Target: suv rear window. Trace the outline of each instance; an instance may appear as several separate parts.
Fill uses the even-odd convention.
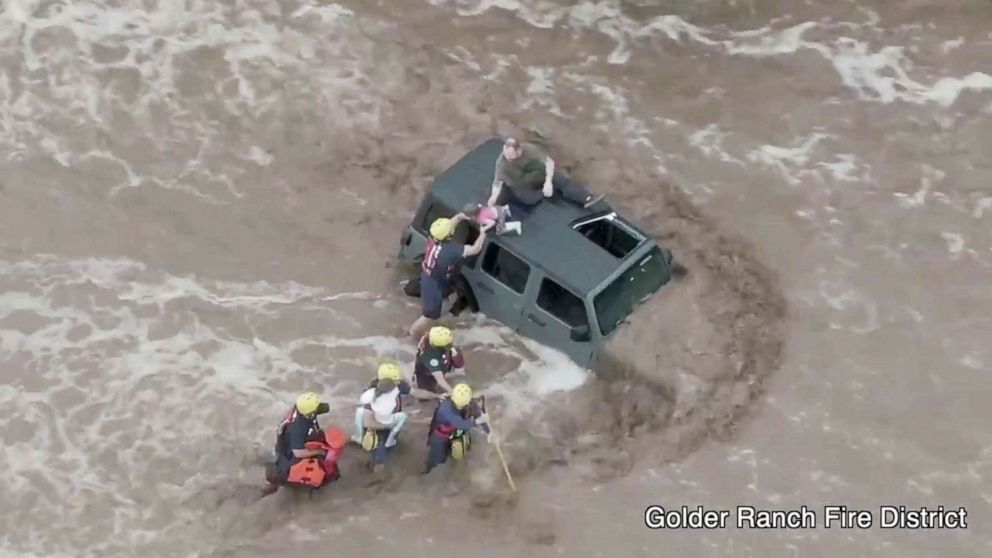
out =
[[[635,263],[594,298],[594,307],[600,326],[601,333],[608,336],[641,302],[668,281],[670,274],[669,267],[660,249],[656,246],[651,252]]]
[[[546,277],[542,282],[537,301],[537,305],[542,309],[572,327],[587,325],[588,321],[585,307],[582,299]]]
[[[484,271],[514,291],[522,294],[525,290],[531,267],[525,262],[496,244],[490,244],[484,257],[483,266]]]

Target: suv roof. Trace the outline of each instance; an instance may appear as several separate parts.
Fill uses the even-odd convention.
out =
[[[543,199],[525,221],[522,235],[508,234],[499,237],[499,242],[529,263],[535,263],[557,281],[575,291],[577,295],[584,296],[613,274],[629,256],[617,257],[573,228],[576,223],[606,215],[615,210],[605,202],[600,202],[592,208],[586,209],[556,197]],[[488,140],[461,158],[434,181],[431,187],[434,197],[458,213],[467,203],[482,203],[489,196],[494,175],[496,161],[502,150],[503,138],[496,137]],[[631,254],[649,237],[630,222],[617,216],[617,220],[640,236],[635,247],[627,253]]]

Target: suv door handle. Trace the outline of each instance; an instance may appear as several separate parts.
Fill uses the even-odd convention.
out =
[[[480,281],[476,286],[480,289],[487,292],[491,294],[495,294],[493,288]]]
[[[531,314],[528,315],[528,320],[534,323],[539,326],[543,327],[546,326],[546,323],[538,319],[535,315]]]

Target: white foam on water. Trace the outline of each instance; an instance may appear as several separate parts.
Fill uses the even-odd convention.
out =
[[[947,242],[947,248],[949,253],[956,259],[960,254],[965,244],[965,239],[961,234],[942,231],[940,234],[943,239]]]
[[[942,53],[947,54],[961,47],[965,42],[963,36],[953,40],[948,40],[942,43],[941,47]]]
[[[867,179],[866,172],[855,174],[862,166],[868,166],[862,164],[857,157],[851,154],[835,154],[837,161],[832,163],[820,162],[816,165],[822,167],[828,170],[832,179],[836,181],[849,182],[865,182]]]
[[[23,494],[35,491],[17,472],[35,471],[51,478],[65,478],[59,473],[69,461],[74,474],[58,486],[59,495],[45,494],[44,499],[66,504],[45,512],[66,528],[93,524],[85,517],[82,502],[115,498],[128,493],[127,483],[141,482],[132,475],[143,475],[148,463],[178,451],[198,451],[210,445],[201,443],[212,437],[210,420],[225,419],[207,410],[223,399],[270,399],[273,390],[254,371],[272,372],[272,368],[261,363],[252,346],[197,323],[194,317],[173,336],[149,342],[148,331],[155,321],[172,317],[164,314],[138,319],[133,310],[135,300],[162,305],[181,296],[172,288],[161,288],[162,300],[150,300],[160,286],[190,285],[189,279],[167,278],[164,282],[141,284],[132,275],[145,271],[142,266],[116,262],[104,267],[91,261],[62,264],[50,261],[3,265],[4,276],[25,279],[33,285],[28,292],[7,291],[0,300],[0,312],[4,317],[27,310],[56,320],[28,336],[4,326],[2,349],[5,362],[20,353],[34,355],[26,362],[44,383],[44,397],[74,385],[85,393],[85,406],[97,405],[101,410],[95,422],[71,420],[77,409],[62,409],[53,417],[31,416],[44,411],[30,394],[18,394],[6,404],[19,416],[38,424],[53,424],[58,437],[36,435],[26,447],[13,447],[2,455],[15,473],[11,479],[15,493]],[[115,471],[133,459],[127,444],[119,447],[118,436],[140,437],[140,431],[117,425],[111,437],[100,434],[101,424],[131,416],[138,411],[142,419],[128,418],[133,428],[148,424],[160,433],[185,432],[186,443],[167,448],[168,434],[160,441],[146,439],[141,461],[128,470]],[[56,302],[61,291],[79,289],[80,293],[113,286],[120,288],[115,300],[79,306]],[[222,306],[229,300],[234,307],[282,302],[275,286],[271,297],[242,297],[238,291],[258,288],[247,284],[229,295],[205,296]],[[140,518],[116,516],[105,519],[120,536],[139,532]],[[91,334],[72,341],[68,332],[80,326],[89,327]],[[212,344],[218,349],[203,356],[189,347]],[[107,460],[100,453],[117,445],[120,457]],[[192,288],[186,296],[194,298],[211,287]],[[277,399],[288,400],[292,394],[283,392]],[[20,378],[22,373],[14,370],[12,378]],[[93,300],[84,294],[80,301]],[[95,493],[87,498],[82,491]],[[84,271],[74,276],[72,269]]]
[[[632,48],[640,42],[657,40],[661,36],[678,43],[688,40],[709,48],[719,48],[731,56],[762,57],[789,55],[804,51],[816,52],[832,65],[844,84],[856,92],[861,99],[886,103],[901,101],[919,104],[934,103],[949,108],[963,92],[992,90],[992,75],[975,70],[963,77],[943,76],[928,85],[909,76],[909,63],[905,56],[903,47],[889,45],[873,50],[869,43],[849,36],[841,36],[820,42],[806,40],[805,36],[810,30],[822,28],[837,32],[847,32],[878,29],[879,16],[870,10],[865,11],[867,18],[862,22],[802,22],[784,29],[776,29],[770,26],[749,30],[731,31],[721,28],[708,29],[691,23],[676,15],[661,15],[644,24],[623,15],[616,3],[586,1],[564,8],[541,2],[527,4],[514,0],[478,0],[474,2],[458,2],[457,14],[464,16],[478,15],[496,7],[515,12],[518,17],[536,27],[547,29],[562,21],[576,29],[594,29],[612,38],[618,44],[607,60],[613,64],[625,64],[630,60]],[[960,44],[953,41],[942,44],[943,52],[948,53]],[[452,3],[443,0],[427,0],[433,5],[448,6]]]
[[[900,204],[906,207],[916,207],[924,205],[928,196],[930,196],[934,181],[941,181],[947,175],[941,170],[925,164],[922,167],[922,174],[920,180],[920,188],[912,196],[901,192],[897,192],[893,194],[898,200]]]
[[[256,163],[261,166],[268,166],[274,161],[274,157],[259,146],[252,146],[246,158]]]
[[[791,54],[796,52],[804,45],[803,36],[809,30],[818,26],[816,22],[804,22],[779,32],[767,27],[756,30],[735,33],[733,39],[724,43],[725,47],[730,54],[762,57],[783,54]]]
[[[522,358],[519,367],[501,374],[499,380],[484,388],[486,392],[501,396],[507,403],[505,414],[512,417],[520,416],[534,409],[544,397],[554,392],[574,390],[582,386],[591,377],[591,372],[579,366],[566,355],[556,350],[515,334],[508,327],[478,317],[473,325],[459,332],[459,338],[466,347],[483,347]],[[522,346],[523,352],[516,347]]]
[[[571,8],[567,16],[570,26],[576,28],[596,29],[600,32],[612,38],[617,42],[617,47],[607,56],[607,62],[611,64],[624,64],[630,59],[630,53],[623,28],[625,19],[618,6],[603,4],[596,4],[592,2],[586,1]]]
[[[795,147],[785,147],[770,145],[764,145],[746,155],[749,161],[765,164],[776,168],[787,182],[794,186],[800,183],[805,172],[797,169],[804,169],[811,157],[812,151],[820,141],[829,136],[821,133],[815,133],[803,138],[798,138]]]
[[[630,112],[629,105],[625,93],[601,83],[590,83],[590,91],[602,100],[602,106],[606,107],[610,112],[610,116],[615,120],[621,120],[628,116]],[[599,111],[596,119],[603,119],[604,113]]]
[[[550,113],[563,118],[564,114],[555,99],[555,87],[554,83],[555,69],[548,67],[528,67],[526,71],[530,79],[530,81],[526,89],[527,98],[524,105],[525,108],[531,108],[535,105],[539,105],[545,109]]]
[[[981,72],[972,72],[963,78],[947,77],[942,78],[929,89],[924,88],[919,94],[922,98],[936,102],[945,107],[951,106],[964,91],[977,91],[992,90],[992,75]]]
[[[578,89],[581,83],[585,83],[588,91],[592,93],[599,101],[595,114],[597,119],[604,123],[598,126],[609,131],[609,122],[616,122],[620,124],[624,139],[630,147],[646,148],[647,152],[656,155],[659,151],[651,138],[653,130],[641,119],[632,115],[628,100],[628,92],[620,87],[610,85],[604,80],[598,80],[587,77],[583,79],[573,74],[569,76]],[[655,157],[661,165],[660,159]]]
[[[589,371],[579,367],[564,353],[529,340],[524,340],[524,344],[537,356],[538,360],[526,361],[521,367],[521,372],[526,375],[528,379],[526,393],[532,393],[539,398],[550,393],[561,391],[570,391],[581,387],[589,377]]]
[[[822,281],[819,286],[819,293],[821,297],[831,308],[845,316],[853,315],[848,324],[838,325],[838,329],[846,327],[856,334],[866,334],[877,330],[880,326],[879,312],[876,302],[867,295],[845,285],[839,284],[834,281]],[[853,321],[853,326],[849,323]]]
[[[158,506],[175,507],[200,491],[237,482],[260,483],[262,471],[229,465],[225,457],[268,451],[275,422],[302,389],[315,389],[332,405],[330,423],[346,421],[361,386],[371,378],[380,359],[398,360],[410,377],[415,349],[409,338],[364,333],[337,316],[355,311],[355,303],[368,310],[363,324],[395,323],[399,305],[375,306],[384,298],[373,293],[336,293],[296,283],[237,283],[173,276],[135,261],[104,259],[63,260],[46,256],[14,263],[0,261],[0,275],[5,283],[0,298],[0,358],[10,385],[0,386],[0,431],[9,432],[13,416],[39,426],[28,441],[9,444],[0,452],[0,466],[10,472],[0,493],[13,503],[42,492],[38,511],[63,527],[57,535],[8,508],[0,518],[15,530],[0,536],[0,544],[38,550],[52,539],[80,550],[97,552],[107,541],[87,538],[87,528],[111,531],[122,548],[161,542],[156,534],[186,530],[205,509],[187,507],[184,516],[167,525],[156,519]],[[576,389],[589,375],[560,353],[519,336],[479,315],[458,330],[463,349],[494,351],[521,363],[489,385],[482,381],[477,389],[507,397],[506,418],[527,413],[551,393]],[[36,485],[31,475],[65,479],[49,487]],[[160,495],[148,502],[131,488],[140,485]],[[116,512],[94,518],[90,506],[101,506]],[[246,337],[231,332],[247,328],[254,332]],[[69,398],[53,409],[54,397]],[[293,325],[307,315],[307,327]],[[30,335],[17,328],[29,325]],[[72,469],[69,479],[59,472]]]
[[[825,43],[806,41],[803,37],[806,32],[821,25],[813,22],[805,22],[777,33],[769,29],[759,30],[761,40],[755,45],[750,38],[746,39],[739,32],[731,41],[723,43],[729,54],[762,57],[796,53],[802,50],[811,50],[818,53],[831,63],[845,85],[857,92],[862,99],[890,103],[898,100],[920,104],[934,102],[946,107],[952,105],[963,92],[971,90],[979,91],[992,89],[992,76],[981,72],[973,72],[962,78],[943,77],[929,86],[910,77],[907,70],[909,63],[904,54],[904,47],[885,46],[873,52],[868,43],[844,36]],[[866,27],[874,27],[874,22],[867,22]]]
[[[985,210],[992,208],[992,197],[984,197],[975,202],[975,207],[973,211],[973,217],[977,219],[981,218],[984,214]]]
[[[631,20],[627,20],[628,26],[636,28],[630,34],[638,38],[650,38],[661,32],[671,40],[681,43],[683,37],[705,45],[715,45],[719,43],[707,37],[705,30],[686,21],[679,16],[671,15],[663,15],[655,18],[647,24],[639,27]]]
[[[977,370],[984,370],[985,366],[983,360],[971,353],[963,356],[958,359],[958,362],[962,365],[969,368]]]
[[[453,60],[467,67],[473,71],[479,73],[483,71],[482,67],[475,61],[471,52],[463,46],[459,46],[452,49],[443,49],[444,54]]]
[[[705,128],[692,133],[689,137],[690,144],[700,150],[708,157],[716,154],[721,161],[741,165],[746,164],[739,159],[732,156],[724,149],[723,145],[728,133],[722,130],[715,124],[710,124]]]
[[[37,256],[31,260],[10,264],[0,262],[0,271],[16,274],[44,274],[43,284],[59,282],[70,285],[80,285],[91,284],[104,289],[113,290],[119,300],[144,304],[155,303],[161,308],[167,303],[180,298],[196,298],[215,305],[248,308],[262,312],[268,304],[282,305],[315,299],[321,294],[323,290],[292,282],[278,287],[264,281],[250,283],[216,282],[211,286],[204,285],[192,276],[183,277],[167,275],[155,283],[134,282],[133,277],[156,277],[155,273],[141,262],[125,259],[92,258],[65,261],[53,256]],[[371,297],[371,293],[340,293],[324,300]]]
[[[642,149],[657,162],[660,174],[665,172],[664,162],[657,147],[651,138],[654,131],[643,120],[631,114],[627,93],[623,88],[611,84],[601,77],[570,72],[565,72],[560,79],[566,84],[573,99],[578,94],[586,94],[589,98],[587,105],[595,107],[593,111],[595,118],[598,122],[594,127],[618,138],[622,138],[630,147]]]
[[[21,549],[7,548],[0,546],[0,558],[79,558],[79,554],[72,552],[67,553],[62,551],[56,551],[46,550],[38,553],[25,551]]]
[[[454,6],[457,14],[461,16],[477,16],[493,9],[500,9],[511,12],[534,27],[545,29],[551,29],[569,10],[543,0],[522,2],[518,0],[425,0],[430,4],[435,6],[446,7]]]
[[[281,17],[278,6],[261,4],[238,12],[238,25],[231,25],[230,9],[216,2],[166,0],[155,4],[133,3],[111,6],[91,1],[51,4],[39,12],[39,2],[8,1],[6,18],[0,18],[0,39],[16,48],[26,68],[45,76],[29,84],[14,102],[0,103],[0,128],[17,134],[0,134],[6,148],[47,154],[64,167],[74,167],[98,157],[120,165],[127,175],[122,183],[105,185],[113,196],[125,188],[152,186],[188,193],[212,204],[243,196],[235,180],[250,166],[271,164],[271,156],[252,144],[248,133],[241,144],[226,134],[216,115],[203,115],[197,91],[209,96],[213,88],[225,113],[243,119],[284,109],[286,92],[276,86],[290,71],[307,79],[293,87],[307,89],[336,120],[353,127],[378,125],[378,110],[367,100],[357,104],[350,99],[365,99],[367,90],[361,69],[363,57],[350,54],[373,48],[370,40],[361,41],[351,12],[333,4],[306,4],[295,12],[293,24],[309,27],[307,34],[276,22]],[[156,159],[101,151],[76,152],[78,142],[65,132],[85,126],[117,137],[119,113],[122,109],[133,132],[149,140],[167,153],[176,143],[202,146],[195,160],[160,162]],[[197,75],[198,85],[189,80],[188,60],[213,56],[231,75]],[[219,146],[249,154],[240,160],[204,161],[204,146]],[[349,50],[336,53],[333,66],[323,63],[324,41],[312,37],[328,37],[347,45]],[[121,59],[97,61],[96,46],[119,48]],[[12,78],[6,74],[0,84],[0,93],[9,99]],[[164,106],[171,118],[163,123],[153,117]],[[193,99],[183,88],[193,87]]]
[[[311,0],[293,12],[292,17],[297,18],[305,15],[316,14],[322,23],[333,23],[339,20],[355,16],[353,11],[337,4],[329,3],[324,3]]]

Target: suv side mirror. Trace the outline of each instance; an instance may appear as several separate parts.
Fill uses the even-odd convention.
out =
[[[589,325],[582,325],[580,326],[573,326],[570,331],[570,339],[573,341],[580,342],[589,341],[591,338]]]

